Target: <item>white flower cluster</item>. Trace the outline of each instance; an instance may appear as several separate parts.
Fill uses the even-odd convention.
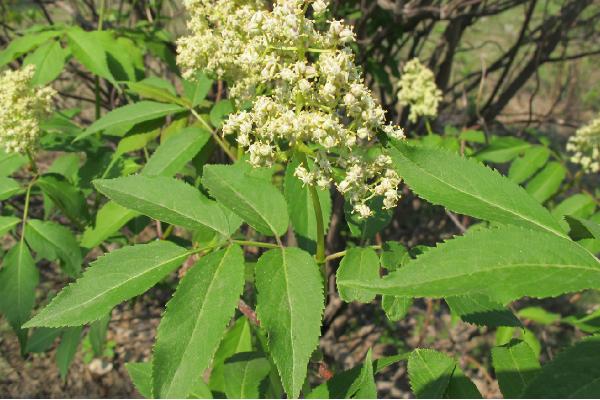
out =
[[[589,124],[577,130],[574,136],[570,137],[566,147],[567,151],[572,152],[571,161],[575,163],[580,164],[585,172],[597,173],[600,172],[600,116],[589,123]]]
[[[178,41],[178,61],[187,77],[192,77],[198,69],[228,83],[230,96],[241,110],[229,116],[223,127],[223,135],[236,135],[237,143],[248,151],[250,163],[256,166],[268,166],[280,159],[287,159],[291,151],[303,151],[312,159],[314,167],[309,170],[306,165],[300,165],[294,174],[306,184],[327,188],[334,183],[363,218],[373,214],[366,202],[376,196],[383,196],[385,208],[395,207],[399,198],[398,189],[400,179],[391,166],[391,159],[383,154],[372,155],[377,133],[399,139],[404,138],[402,129],[385,123],[384,112],[364,83],[349,46],[355,39],[352,29],[341,21],[323,19],[329,2],[324,0],[277,0],[269,11],[260,0],[187,0],[186,5],[192,15],[189,25],[192,34]]]
[[[404,66],[401,78],[398,84],[399,86],[398,98],[401,105],[410,107],[409,120],[414,123],[420,117],[433,117],[437,115],[438,106],[442,99],[442,93],[436,85],[434,75],[432,71],[420,63],[421,62],[415,57]]]
[[[34,88],[30,84],[35,72],[35,67],[31,64],[22,69],[14,71],[8,70],[0,77],[0,146],[4,147],[7,152],[15,152],[24,153],[28,151],[34,151],[40,134],[39,120],[52,111],[52,98],[56,93],[51,87]]]

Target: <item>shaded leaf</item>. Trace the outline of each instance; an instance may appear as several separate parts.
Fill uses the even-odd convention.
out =
[[[27,338],[27,331],[22,329],[22,325],[28,320],[35,301],[35,289],[39,280],[39,274],[37,270],[33,259],[25,243],[21,240],[7,252],[2,261],[2,267],[0,271],[0,310],[4,315],[18,336],[22,351],[26,348]]]
[[[83,257],[75,236],[71,232],[68,228],[51,221],[29,220],[25,235],[28,244],[39,256],[51,261],[58,259],[62,260],[62,266],[65,273],[72,277],[76,277],[80,274]]]
[[[498,382],[504,398],[516,398],[520,397],[526,387],[535,377],[538,373],[540,368],[540,364],[536,356],[528,344],[522,341],[513,339],[507,344],[492,349],[492,357],[493,365]]]
[[[135,363],[126,363],[125,366],[130,377],[130,378],[139,394],[146,398],[152,398],[152,362],[137,362]]]
[[[523,155],[518,157],[512,162],[508,172],[508,178],[517,183],[522,183],[532,176],[541,168],[545,165],[550,155],[550,151],[546,147],[538,146],[528,148],[524,151]]]
[[[445,300],[448,305],[455,314],[459,315],[462,320],[466,322],[482,326],[494,327],[505,326],[522,326],[520,320],[508,309],[501,304],[492,300],[488,296],[477,294],[470,294],[472,295],[447,297]]]
[[[224,366],[225,388],[225,392],[228,399],[256,399],[260,398],[259,387],[261,383],[268,375],[271,367],[269,362],[265,357],[258,353],[239,353],[230,358],[226,361]]]
[[[415,349],[411,354],[408,361],[408,372],[410,384],[413,392],[417,398],[442,398],[447,389],[452,375],[456,367],[456,361],[443,353],[428,349]]]
[[[373,249],[356,247],[348,249],[340,264],[336,274],[336,279],[339,295],[342,300],[348,302],[356,301],[366,303],[371,301],[376,297],[373,293],[345,287],[343,282],[347,280],[358,281],[362,280],[371,281],[375,280],[379,278],[379,258]]]
[[[66,381],[69,368],[74,358],[81,340],[81,335],[83,328],[82,326],[77,326],[64,329],[62,335],[60,344],[57,349],[56,354],[56,361],[62,381]]]

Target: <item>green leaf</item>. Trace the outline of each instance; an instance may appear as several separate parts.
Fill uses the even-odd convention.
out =
[[[10,231],[18,225],[20,221],[18,218],[10,216],[0,216],[0,237]]]
[[[479,160],[497,163],[504,163],[510,161],[531,147],[531,144],[520,139],[510,136],[503,137],[493,136],[489,145],[474,156]]]
[[[0,177],[0,201],[5,200],[22,191],[21,187],[18,182],[10,178],[4,177]]]
[[[550,155],[548,148],[540,146],[535,146],[527,149],[522,156],[520,156],[512,162],[508,172],[509,179],[516,183],[522,183],[532,176],[541,168],[546,164]]]
[[[89,215],[85,198],[82,192],[75,187],[62,176],[57,174],[45,174],[36,181],[37,186],[42,190],[63,213],[73,221],[82,223],[88,219]]]
[[[453,399],[457,398],[464,399],[481,399],[482,395],[481,394],[475,385],[464,373],[464,372],[457,364],[454,372],[451,377],[446,391],[444,397]]]
[[[27,34],[12,40],[6,48],[0,52],[0,67],[5,65],[26,53],[34,49],[50,39],[60,34],[60,31],[50,30],[51,31],[46,31],[30,33]]]
[[[81,338],[83,327],[79,326],[65,329],[63,332],[60,344],[57,349],[56,354],[56,361],[62,381],[66,381],[69,368],[76,354]]]
[[[318,344],[322,314],[324,307],[324,291],[322,277],[318,266],[311,255],[297,248],[274,249],[264,253],[258,261],[255,271],[255,284],[258,292],[256,311],[261,324],[268,334],[270,353],[278,369],[285,390],[289,397],[298,397],[306,377],[308,360]]]
[[[126,363],[125,366],[132,382],[134,385],[136,390],[145,398],[152,398],[152,362],[137,362],[135,363]]]
[[[551,313],[540,307],[533,306],[531,307],[527,307],[520,310],[517,313],[520,318],[525,319],[546,325],[549,325],[560,321],[562,315],[555,313]]]
[[[259,388],[261,383],[268,375],[270,371],[270,362],[259,353],[246,352],[244,353],[239,353],[230,358],[226,361],[224,366],[225,386],[225,392],[228,399],[256,399],[260,398]]]
[[[177,173],[204,147],[211,137],[210,132],[196,127],[188,127],[171,136],[159,146],[150,158],[142,171],[142,175],[153,176],[171,176]]]
[[[231,101],[226,99],[227,100],[221,100],[216,103],[210,111],[209,116],[210,121],[212,125],[216,128],[220,128],[222,125],[228,114],[232,113],[234,110],[233,105]]]
[[[347,280],[358,281],[362,280],[371,281],[379,279],[379,259],[374,249],[357,247],[348,249],[339,266],[336,275],[337,286],[340,298],[346,302],[358,301],[364,303],[371,302],[376,296],[372,293],[345,287],[342,283]]]
[[[536,356],[528,344],[519,340],[514,339],[506,344],[492,349],[492,356],[493,366],[501,390],[504,398],[516,398],[520,397],[526,387],[535,377],[539,372],[540,364]]]
[[[456,367],[456,361],[443,353],[428,349],[415,349],[411,354],[408,361],[408,371],[410,384],[414,395],[418,398],[442,398],[449,384],[452,375]]]
[[[110,70],[108,63],[106,50],[102,44],[101,37],[104,33],[96,31],[84,31],[79,28],[74,28],[67,31],[67,35],[69,42],[69,46],[75,58],[91,72],[110,81],[113,85],[118,86]]]
[[[594,212],[596,208],[596,201],[594,198],[587,194],[578,193],[565,199],[552,210],[553,215],[558,218],[569,215],[574,217],[585,218],[590,217]]]
[[[600,239],[600,224],[593,221],[575,217],[571,216],[566,216],[565,218],[570,227],[570,235],[574,240],[589,239]]]
[[[109,313],[102,318],[93,322],[90,326],[89,333],[89,340],[95,357],[101,357],[103,356],[106,340],[106,336],[108,328],[109,323],[111,319],[111,313]]]
[[[194,79],[193,81],[183,81],[184,90],[186,98],[190,100],[192,104],[192,108],[198,106],[206,97],[212,86],[213,81],[203,74],[199,73]]]
[[[513,326],[517,327],[522,325],[519,319],[508,309],[501,304],[492,300],[488,296],[477,294],[447,297],[445,300],[452,312],[460,316],[463,321],[481,326],[495,327],[504,326]]]
[[[428,251],[398,270],[391,273],[381,280],[369,282],[361,281],[347,281],[342,284],[359,289],[371,290],[377,293],[421,297],[445,297],[481,293],[504,302],[525,296],[540,297],[556,296],[564,293],[600,287],[600,261],[576,243],[552,234],[536,231],[531,231],[516,227],[505,226],[495,229],[482,229],[470,232],[464,236],[453,239]]]
[[[34,64],[36,68],[31,83],[34,85],[45,85],[56,79],[61,73],[70,54],[70,50],[62,48],[59,42],[54,40],[51,40],[37,49],[25,58],[24,65]]]
[[[373,212],[373,215],[367,218],[361,219],[357,213],[354,213],[349,201],[344,202],[344,208],[345,218],[352,236],[358,238],[362,241],[373,237],[391,222],[393,211],[389,210],[383,209],[383,201],[382,197],[377,197],[368,201],[367,204]]]
[[[81,238],[81,246],[88,249],[92,249],[100,244],[123,226],[130,220],[139,215],[136,211],[130,210],[120,205],[113,201],[109,201],[99,209],[96,215],[96,222],[94,226],[88,226],[85,230]]]
[[[115,109],[106,114],[89,126],[84,132],[77,136],[76,140],[80,140],[93,134],[98,132],[117,127],[126,126],[132,126],[144,122],[154,120],[172,114],[186,110],[182,107],[174,104],[168,104],[150,101],[141,101],[139,102],[123,106]]]
[[[598,354],[600,354],[600,336],[591,336],[562,351],[551,361],[542,367],[541,371],[527,387],[523,393],[523,397],[532,398],[596,398],[600,389],[600,363],[598,363]]]
[[[288,165],[286,169],[284,181],[284,193],[287,204],[290,221],[299,240],[308,240],[312,242],[312,249],[316,248],[317,233],[315,212],[310,191],[308,186],[302,184],[300,180],[294,176],[294,172],[299,163],[295,157]],[[327,229],[330,219],[332,206],[329,191],[325,190],[317,189],[319,201],[323,214],[323,226]]]
[[[37,270],[33,259],[25,243],[21,240],[9,250],[4,257],[0,271],[0,310],[4,315],[17,334],[21,345],[22,350],[26,348],[27,336],[27,331],[20,327],[28,320],[35,301],[35,289],[39,280],[39,274]]]
[[[563,318],[561,322],[567,323],[579,329],[584,332],[589,333],[595,333],[600,331],[600,309],[586,315],[570,316]]]
[[[247,318],[243,316],[237,319],[231,328],[226,333],[214,357],[209,384],[211,390],[224,393],[225,389],[224,365],[225,360],[237,353],[244,352],[248,352],[252,351],[252,337],[250,325]]]
[[[382,251],[380,257],[380,262],[382,267],[391,272],[399,268],[407,263],[411,259],[410,254],[406,248],[402,244],[395,242],[388,241],[383,244]]]
[[[382,298],[382,307],[387,317],[391,321],[398,321],[404,318],[413,303],[413,299],[410,297],[399,296],[383,295]]]
[[[66,287],[53,299],[51,303],[24,325],[24,327],[44,326],[49,327],[76,326],[95,321],[105,316],[115,306],[123,301],[143,293],[180,265],[189,255],[188,251],[170,242],[156,241],[148,244],[125,247],[104,255],[94,262],[90,266],[78,280]]]
[[[355,383],[362,375],[363,371],[367,369],[363,362],[355,367],[337,374],[326,382],[314,388],[305,398],[322,399],[328,398],[331,399],[354,398],[358,398],[355,391],[359,388]],[[373,373],[377,373],[394,363],[408,359],[410,353],[397,354],[398,355],[381,358],[372,362],[372,369]]]
[[[60,336],[63,331],[62,329],[41,327],[34,330],[28,340],[27,345],[27,353],[43,353],[49,350],[58,336]]]
[[[548,211],[526,193],[523,189],[495,171],[485,167],[471,159],[466,159],[443,150],[407,146],[399,142],[395,142],[396,149],[392,149],[391,154],[398,172],[410,187],[420,196],[432,203],[442,205],[453,211],[490,221],[521,226],[548,231],[560,236],[566,236],[557,220],[552,217]]]
[[[25,157],[18,153],[7,153],[2,149],[0,147],[0,177],[8,176],[16,171],[27,162]]]
[[[200,191],[182,181],[168,177],[148,177],[141,175],[136,175],[107,180],[95,180],[94,184],[97,190],[122,206],[132,209],[151,218],[161,221],[191,229],[206,227],[210,228],[227,237],[240,225],[230,220],[219,204],[206,198]]]
[[[162,80],[159,78],[153,77],[137,82],[127,82],[129,90],[139,95],[144,98],[160,102],[177,104],[183,106],[187,106],[185,100],[177,96],[170,82]]]
[[[169,303],[159,326],[154,350],[153,373],[153,384],[155,396],[166,398],[179,398],[186,397],[192,389],[194,380],[201,376],[208,367],[225,331],[225,327],[232,317],[244,286],[244,263],[243,252],[239,246],[233,245],[227,248],[203,257],[193,268],[189,270],[179,284],[177,290]]]
[[[377,399],[377,390],[374,378],[374,374],[372,358],[372,349],[369,349],[363,363],[359,377],[354,381],[350,387],[349,392],[354,393],[353,397],[360,399]]]
[[[210,193],[219,202],[231,210],[259,232],[268,235],[282,236],[288,228],[288,218],[286,202],[281,192],[270,183],[262,179],[251,176],[238,166],[226,165],[205,165],[203,175],[203,183],[208,189]]]
[[[83,258],[78,244],[75,237],[68,228],[51,221],[29,220],[25,232],[25,237],[29,245],[38,255],[50,261],[54,261],[58,258],[62,261],[64,272],[71,277],[77,277],[80,273]]]
[[[160,134],[160,130],[156,129],[149,132],[131,135],[125,137],[120,140],[116,150],[113,154],[113,160],[118,158],[127,153],[139,150],[145,147]]]
[[[535,199],[541,203],[543,203],[550,198],[557,192],[566,176],[567,171],[563,165],[558,162],[550,162],[536,175],[532,178],[526,186],[527,192]]]

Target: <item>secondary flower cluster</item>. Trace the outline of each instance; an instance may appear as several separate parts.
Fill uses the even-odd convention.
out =
[[[323,0],[277,0],[270,11],[263,2],[254,0],[187,0],[186,5],[191,14],[189,25],[192,34],[178,41],[178,61],[187,77],[192,77],[199,70],[228,82],[231,97],[241,111],[231,114],[223,127],[223,135],[236,135],[237,143],[248,151],[250,163],[256,166],[268,166],[280,159],[286,159],[291,151],[305,151],[313,162],[314,167],[299,166],[294,174],[306,184],[328,188],[333,182],[361,216],[367,218],[372,212],[365,202],[376,196],[384,196],[385,207],[392,208],[397,204],[400,179],[391,166],[391,160],[383,154],[371,155],[378,134],[384,133],[393,138],[404,138],[403,131],[398,127],[386,125],[384,112],[365,85],[349,45],[355,40],[353,31],[341,21],[325,19],[328,2]]]
[[[420,63],[421,62],[415,57],[404,66],[402,75],[398,84],[399,86],[398,98],[401,105],[410,107],[409,120],[414,123],[420,117],[433,117],[437,115],[438,106],[442,99],[442,93],[436,85],[434,75],[432,71]]]
[[[568,151],[573,153],[571,160],[573,162],[581,165],[583,170],[586,172],[596,173],[600,172],[600,116],[589,123],[589,124],[577,130],[574,136],[570,137],[566,147]]]
[[[34,151],[40,134],[39,120],[52,111],[52,99],[56,92],[50,87],[35,88],[30,85],[36,69],[32,64],[15,71],[7,70],[0,78],[0,144],[8,153],[15,152],[24,153],[28,151]]]

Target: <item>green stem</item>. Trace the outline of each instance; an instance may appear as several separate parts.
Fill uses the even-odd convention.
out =
[[[425,119],[425,123],[428,134],[428,135],[432,135],[433,133],[429,120],[426,117]]]
[[[345,256],[347,252],[346,250],[328,255],[325,259],[325,261],[330,261],[335,259],[340,258]],[[371,246],[367,246],[375,250],[379,250],[383,247],[380,245],[373,245]]]
[[[37,175],[38,171],[37,165],[35,160],[30,150],[27,150],[27,156],[30,162],[31,168],[33,172],[33,173]]]
[[[20,240],[20,245],[22,246],[24,241],[28,216],[30,201],[31,190],[37,178],[37,176],[35,176],[31,181],[27,187],[25,201],[23,214],[22,221],[21,235]]]
[[[325,253],[325,240],[324,229],[323,214],[316,188],[312,185],[308,185],[308,186],[312,201],[316,219],[317,239],[317,246],[315,258],[318,264],[324,264],[326,260]],[[307,157],[305,153],[298,151],[297,153],[301,162],[306,169],[310,170]]]
[[[271,249],[276,248],[280,248],[280,246],[276,244],[255,241],[241,240],[231,240],[232,243],[238,244],[244,246],[252,246],[256,247],[269,248]]]
[[[226,142],[221,139],[217,133],[194,109],[190,108],[190,111],[195,118],[210,132],[216,142],[229,157],[233,161],[237,160],[237,157],[229,147]]]

